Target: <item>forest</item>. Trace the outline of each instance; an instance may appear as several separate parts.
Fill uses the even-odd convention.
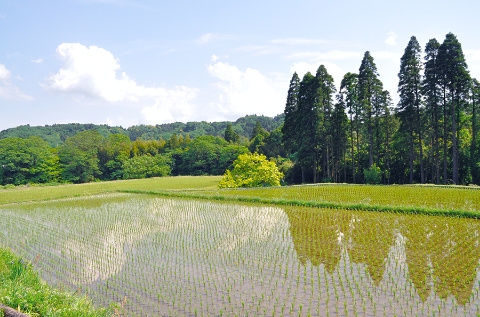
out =
[[[154,126],[140,125],[127,128],[88,124],[59,124],[41,127],[20,126],[0,132],[0,184],[73,183],[173,175],[222,175],[239,155],[249,152],[263,154],[276,163],[285,176],[284,183],[306,183],[329,182],[383,184],[427,183],[438,184],[480,184],[480,148],[478,142],[478,105],[480,101],[480,83],[470,75],[460,42],[454,34],[448,33],[442,44],[435,39],[429,40],[423,51],[416,38],[412,36],[400,60],[398,90],[399,102],[394,106],[390,92],[384,89],[372,55],[366,51],[357,73],[345,73],[337,92],[333,78],[322,64],[314,75],[309,72],[301,78],[294,72],[288,89],[284,113],[273,118],[253,115],[240,118],[234,122],[196,122],[163,124]]]
[[[301,81],[295,72],[291,80],[285,110],[285,120],[282,130],[285,149],[300,170],[301,182],[318,182],[377,183],[390,184],[395,183],[480,184],[480,165],[478,139],[478,105],[480,101],[480,83],[470,76],[460,42],[454,34],[448,33],[441,44],[433,38],[425,46],[423,58],[421,47],[416,38],[412,36],[400,61],[398,89],[399,102],[394,106],[390,93],[384,89],[373,58],[369,52],[365,52],[358,73],[345,73],[337,93],[332,77],[322,64],[314,75],[308,72]]]

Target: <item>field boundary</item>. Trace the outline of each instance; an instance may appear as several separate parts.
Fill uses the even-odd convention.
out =
[[[480,212],[475,212],[464,210],[455,210],[439,209],[419,207],[393,206],[389,206],[362,204],[346,204],[330,202],[323,202],[304,200],[280,199],[256,197],[234,196],[212,195],[199,194],[187,192],[132,190],[118,190],[118,192],[134,194],[140,194],[155,195],[165,197],[199,199],[221,201],[241,202],[289,206],[295,206],[334,209],[340,209],[360,211],[385,212],[389,212],[405,214],[413,214],[435,216],[440,216],[462,218],[480,219]]]

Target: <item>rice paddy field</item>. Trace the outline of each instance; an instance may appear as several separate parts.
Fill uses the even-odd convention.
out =
[[[438,210],[468,210],[471,214],[479,213],[480,192],[474,189],[398,186],[315,186],[219,191],[213,186],[214,180],[207,178],[180,178],[171,180],[162,179],[116,184],[91,184],[87,192],[73,186],[56,193],[54,188],[44,197],[33,189],[0,190],[0,247],[6,247],[33,264],[44,280],[54,286],[89,296],[98,307],[120,302],[125,316],[477,316],[480,312],[480,220],[465,218],[341,209],[339,204],[361,204],[431,208]],[[292,205],[244,203],[203,199],[165,197],[162,192],[191,188],[184,193],[207,195],[336,202],[337,208],[311,208]],[[118,192],[128,189],[150,192],[158,190],[159,196]],[[6,193],[23,196],[24,202],[14,202]],[[33,198],[28,202],[28,191]]]

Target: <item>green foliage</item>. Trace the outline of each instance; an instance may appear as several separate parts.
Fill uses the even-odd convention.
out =
[[[282,141],[283,135],[281,128],[277,128],[270,133],[266,135],[266,136],[258,146],[258,153],[263,154],[268,158],[282,157],[286,157],[287,154],[284,146]]]
[[[158,154],[154,156],[149,155],[135,156],[132,158],[128,159],[123,162],[122,169],[124,179],[138,179],[145,178],[166,176],[170,175],[171,171],[172,160],[169,155],[164,155]]]
[[[54,150],[50,148],[47,142],[38,137],[34,136],[27,139],[13,138],[9,138],[0,140],[0,184],[4,185],[9,184],[13,184],[17,185],[31,183],[41,183],[54,182],[58,180],[59,170],[58,158]]]
[[[367,169],[364,169],[364,176],[366,184],[380,184],[381,182],[382,176],[382,172],[380,168],[375,163]]]
[[[266,186],[279,186],[283,175],[278,169],[275,162],[270,161],[263,155],[256,153],[252,154],[245,154],[239,155],[237,159],[233,163],[233,170],[227,170],[224,175],[218,186],[220,188],[251,187]]]
[[[99,165],[99,150],[103,141],[103,137],[96,131],[90,130],[81,132],[72,137],[67,138],[64,144],[59,149],[59,153],[60,163],[62,167],[62,179],[69,182],[78,183],[83,183],[93,181],[102,174]]]
[[[176,159],[177,163],[175,167],[175,174],[180,175],[221,175],[232,163],[239,155],[248,152],[248,149],[243,146],[226,142],[223,138],[210,136],[202,136],[192,140],[183,151],[176,152]]]
[[[231,124],[229,122],[225,131],[224,137],[227,142],[238,143],[240,139],[240,137],[238,133],[234,131]]]
[[[56,290],[46,285],[38,276],[30,264],[12,254],[11,252],[4,249],[0,249],[0,303],[18,309],[32,316],[86,316],[112,316],[113,314],[105,309],[95,309],[90,300],[85,297],[79,297],[69,293]]]

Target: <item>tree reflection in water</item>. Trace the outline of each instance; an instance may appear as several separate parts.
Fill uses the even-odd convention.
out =
[[[290,230],[297,255],[303,266],[309,262],[314,266],[324,265],[327,272],[331,274],[338,268],[343,252],[347,253],[352,263],[365,265],[366,271],[376,286],[385,278],[388,259],[397,240],[404,244],[404,255],[394,260],[399,263],[403,257],[406,262],[406,275],[420,297],[424,301],[430,296],[432,291],[444,301],[452,294],[459,305],[464,305],[470,297],[477,275],[478,262],[480,258],[480,222],[475,220],[416,215],[402,215],[389,213],[357,212],[342,210],[324,210],[291,207],[285,209],[290,223]]]

